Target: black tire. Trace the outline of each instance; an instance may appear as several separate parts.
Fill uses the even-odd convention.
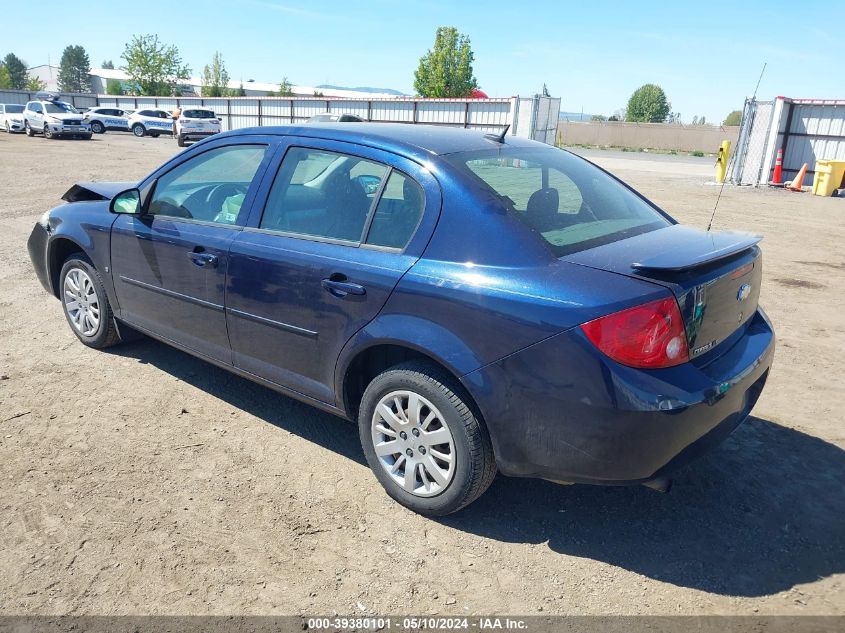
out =
[[[92,121],[90,125],[92,133],[99,134],[104,134],[106,131],[104,124],[99,121]]]
[[[158,138],[160,135],[160,133],[156,132],[150,132],[149,135],[154,138]]]
[[[49,128],[49,127],[45,122],[43,125],[42,131],[44,138],[54,140],[59,136],[53,133]]]
[[[177,138],[177,143],[178,147],[185,147],[186,145],[186,141],[184,136],[182,135],[178,135]]]
[[[28,121],[25,121],[25,132],[26,136],[30,137],[34,137],[35,133],[33,129],[31,127]]]
[[[137,123],[132,126],[132,133],[137,137],[141,137],[145,136],[146,132],[145,128],[141,123]]]
[[[100,349],[107,348],[120,342],[120,337],[111,307],[103,284],[98,272],[88,257],[82,253],[75,253],[65,261],[60,272],[58,292],[64,314],[72,331],[82,343],[89,347]],[[99,323],[96,331],[88,335],[80,331],[74,324],[65,301],[65,284],[67,276],[75,269],[79,269],[91,280],[99,308]]]
[[[90,134],[85,134],[80,136],[80,138],[83,140],[90,140],[92,139],[92,135]]]
[[[391,497],[404,506],[423,515],[441,516],[456,512],[474,501],[485,492],[495,478],[497,471],[491,440],[484,424],[475,410],[470,397],[456,380],[434,364],[422,361],[410,361],[388,369],[373,379],[364,392],[358,418],[359,434],[366,459],[376,477]],[[376,454],[372,433],[373,419],[376,407],[382,398],[396,390],[407,390],[424,397],[439,410],[453,438],[455,466],[454,476],[442,491],[433,496],[418,496],[407,491],[390,477]]]

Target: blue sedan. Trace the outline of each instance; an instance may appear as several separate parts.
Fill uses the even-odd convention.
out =
[[[434,516],[454,512],[481,496],[498,472],[570,483],[641,484],[666,490],[671,472],[722,440],[749,415],[766,381],[775,348],[773,328],[758,303],[763,268],[758,236],[709,232],[681,225],[609,173],[570,153],[517,137],[422,125],[351,124],[247,129],[217,135],[192,146],[137,183],[79,183],[63,196],[67,203],[46,213],[33,229],[28,249],[40,282],[60,301],[71,329],[85,345],[101,349],[141,332],[302,401],[358,423],[365,458],[389,495],[412,510]]]

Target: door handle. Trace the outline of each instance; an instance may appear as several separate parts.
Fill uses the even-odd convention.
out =
[[[335,297],[342,298],[349,294],[361,296],[366,294],[365,288],[358,284],[347,281],[346,276],[337,274],[322,280],[321,283],[322,287]]]
[[[208,265],[213,268],[217,266],[218,260],[217,256],[209,253],[190,251],[187,254],[188,258],[196,265],[202,267]]]

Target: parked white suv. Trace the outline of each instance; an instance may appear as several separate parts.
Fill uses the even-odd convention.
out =
[[[0,129],[4,129],[7,133],[18,132],[24,132],[24,127],[23,116],[24,106],[20,104],[0,104]]]
[[[176,123],[177,144],[182,148],[187,140],[195,140],[219,133],[222,131],[221,123],[213,111],[200,108],[187,108],[182,111]]]
[[[84,114],[84,120],[90,125],[92,133],[103,134],[108,130],[129,131],[128,117],[129,113],[124,110],[118,108],[102,107],[91,107]]]
[[[83,121],[83,116],[75,107],[68,103],[59,101],[57,97],[49,94],[39,95],[39,99],[27,103],[23,114],[25,131],[31,137],[38,133],[42,134],[47,138],[56,138],[62,136],[72,136],[88,140],[92,137],[90,126]]]
[[[147,135],[156,137],[162,134],[172,135],[173,127],[173,123],[172,114],[164,110],[153,108],[145,108],[136,111],[129,115],[127,123],[129,128],[136,137],[142,137]]]

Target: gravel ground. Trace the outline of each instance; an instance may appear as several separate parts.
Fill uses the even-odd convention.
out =
[[[845,347],[845,201],[785,192],[726,187],[714,226],[763,232],[766,271],[761,300],[776,325],[780,344],[769,383],[750,419],[721,447],[681,473],[667,496],[644,488],[571,486],[499,477],[485,496],[468,509],[444,520],[423,519],[389,500],[366,467],[354,427],[148,339],[99,353],[79,345],[63,319],[58,302],[43,292],[32,271],[24,243],[34,222],[75,180],[136,180],[176,152],[175,142],[110,133],[88,142],[0,136],[0,595],[1,614],[329,614],[333,613],[450,614],[845,614],[845,451],[842,351]],[[713,162],[597,153],[589,157],[624,178],[684,222],[705,227],[719,189],[708,185]]]

